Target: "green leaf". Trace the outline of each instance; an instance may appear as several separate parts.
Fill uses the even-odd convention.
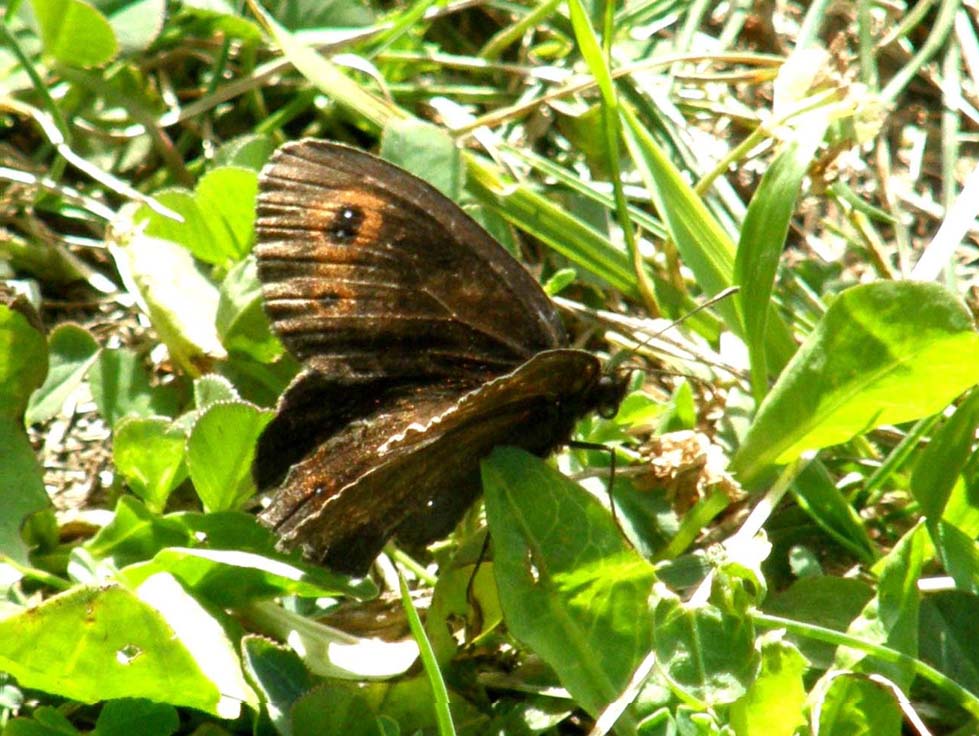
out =
[[[770,633],[761,637],[761,669],[759,675],[750,685],[745,695],[732,705],[731,724],[738,736],[792,736],[797,728],[805,724],[804,712],[807,696],[805,684],[803,678],[808,665],[805,659],[793,645],[781,640],[781,636]]]
[[[250,253],[254,238],[255,203],[258,189],[258,175],[254,170],[230,166],[212,169],[201,178],[195,190],[195,200],[204,213],[212,234],[220,238],[229,259],[237,262]]]
[[[687,605],[671,594],[664,594],[656,604],[654,615],[655,644],[659,665],[668,675],[672,683],[697,700],[711,705],[731,703],[744,695],[758,670],[759,656],[754,646],[754,631],[749,618],[732,615],[710,605]]]
[[[260,697],[276,730],[284,736],[292,736],[293,732],[289,713],[294,702],[311,688],[312,680],[301,659],[289,648],[276,644],[261,636],[247,635],[242,640],[243,659],[246,672],[258,689]]]
[[[283,346],[273,334],[264,311],[260,284],[257,273],[256,260],[250,256],[232,267],[222,283],[216,317],[216,327],[226,350],[246,353],[259,362],[268,363],[283,355]]]
[[[622,105],[623,134],[634,163],[672,240],[682,257],[684,265],[692,270],[697,282],[706,293],[713,295],[733,284],[735,249],[729,236],[697,193],[658,144],[631,108]],[[795,343],[784,324],[777,315],[768,318],[766,347],[769,360],[777,367],[785,364],[795,350]],[[744,335],[743,317],[739,310],[739,303],[733,300],[729,303],[722,302],[717,307],[729,329],[736,335]]]
[[[19,563],[28,564],[28,553],[20,534],[21,525],[27,516],[50,506],[50,502],[44,487],[42,471],[22,424],[17,418],[0,413],[0,503],[3,511],[0,515],[0,554],[7,555]]]
[[[257,173],[250,169],[227,166],[212,169],[202,177],[193,193],[180,189],[165,190],[154,195],[159,202],[179,213],[185,220],[180,224],[143,206],[136,214],[135,221],[146,220],[145,235],[180,244],[202,261],[227,268],[250,253],[252,243],[257,189]]]
[[[149,236],[138,230],[128,234],[125,245],[109,247],[114,260],[130,291],[140,302],[174,361],[189,375],[197,376],[210,371],[214,363],[227,357],[216,330],[215,321],[219,298],[218,289],[201,271],[199,266],[187,250],[174,242]]]
[[[973,390],[940,429],[933,434],[930,441],[918,457],[910,481],[910,489],[914,497],[921,505],[923,514],[932,522],[941,518],[954,486],[971,453],[976,427],[979,422],[979,391]]]
[[[114,427],[122,417],[130,415],[146,417],[157,415],[171,416],[176,410],[176,400],[172,390],[166,387],[151,387],[148,373],[139,358],[130,350],[121,348],[104,350],[99,353],[98,360],[89,376],[92,393],[100,412],[110,426]]]
[[[493,541],[494,563],[500,600],[509,631],[539,654],[557,673],[562,683],[586,710],[595,714],[619,695],[653,642],[647,603],[655,577],[651,566],[627,545],[607,510],[588,492],[525,452],[511,448],[497,448],[481,466],[488,522]]]
[[[547,198],[530,185],[511,181],[502,176],[488,163],[473,156],[467,156],[467,187],[486,207],[523,231],[542,241],[576,265],[600,278],[626,296],[634,297],[638,296],[634,273],[626,253],[614,245],[609,238],[557,203]]]
[[[151,510],[158,512],[162,511],[170,494],[188,475],[184,455],[186,434],[167,417],[149,417],[126,417],[116,425],[113,438],[113,459],[116,466],[136,495],[143,499]]]
[[[837,486],[827,470],[821,463],[815,461],[808,464],[796,477],[791,488],[792,493],[797,502],[825,532],[867,564],[871,564],[877,557],[876,548],[869,536],[859,515]]]
[[[208,374],[194,381],[194,405],[198,411],[203,411],[215,403],[227,401],[239,401],[240,397],[234,385],[224,377],[219,374]]]
[[[159,551],[150,562],[129,566],[120,576],[131,586],[138,586],[146,579],[161,572],[172,575],[197,596],[205,598],[221,608],[240,607],[247,603],[285,595],[316,597],[344,595],[368,597],[375,593],[375,587],[368,579],[353,583],[350,578],[317,566],[286,559],[284,555],[273,553],[267,556],[234,549],[206,549],[169,547]]]
[[[44,383],[31,395],[25,422],[29,424],[46,421],[56,415],[61,409],[65,401],[82,383],[86,373],[98,357],[99,345],[88,331],[77,325],[68,323],[60,325],[53,330],[48,339],[49,369]]]
[[[979,606],[979,598],[975,594],[956,590],[937,591],[923,600],[921,608],[920,645],[921,659],[974,694],[979,694],[979,638],[975,634],[975,616]]]
[[[872,734],[876,736],[898,736],[901,732],[902,715],[892,693],[881,684],[856,676],[847,674],[834,677],[822,700],[817,736],[835,736],[839,734]]]
[[[274,414],[244,402],[222,402],[213,404],[203,412],[191,430],[187,445],[187,460],[190,476],[206,510],[213,511],[236,509],[255,492],[251,469],[256,444],[259,436]]]
[[[146,50],[159,35],[163,27],[166,16],[166,0],[97,0],[93,3],[101,12],[105,13],[118,41],[121,51],[126,55]]]
[[[452,200],[459,201],[465,181],[465,171],[460,150],[451,136],[443,129],[428,123],[413,120],[394,120],[385,127],[381,139],[380,155],[387,160],[419,176],[435,187]]]
[[[116,505],[112,520],[83,546],[96,559],[109,559],[118,568],[150,559],[164,547],[188,545],[192,539],[192,530],[185,524],[171,517],[162,517],[149,511],[144,504],[131,496],[122,496]]]
[[[377,719],[366,699],[351,688],[328,684],[319,686],[297,700],[291,711],[292,733],[299,734],[317,734],[323,736],[384,736]]]
[[[957,589],[979,595],[979,546],[976,541],[957,527],[943,520],[939,520],[932,532],[932,539],[944,568],[954,581]]]
[[[48,366],[47,346],[43,333],[33,326],[24,315],[4,304],[0,304],[0,415],[19,420],[23,417],[32,392],[44,382]]]
[[[250,169],[258,172],[264,165],[276,146],[275,139],[269,135],[257,134],[247,134],[223,143],[216,152],[214,158],[215,165],[220,167],[229,166]]]
[[[147,581],[136,593],[117,587],[79,587],[49,599],[34,608],[0,621],[0,668],[16,677],[20,685],[86,703],[116,698],[143,697],[180,706],[196,708],[223,718],[237,718],[242,703],[255,701],[240,672],[234,648],[219,623],[169,577],[161,575]]]
[[[4,729],[4,736],[74,736],[81,733],[74,726],[61,712],[50,706],[42,706],[33,711],[33,718],[17,718],[10,721]]]
[[[921,598],[917,584],[929,551],[928,537],[924,524],[919,524],[901,538],[889,554],[880,560],[873,570],[879,575],[877,594],[864,608],[860,616],[851,623],[847,633],[861,640],[883,645],[915,658],[918,652],[919,611]],[[909,664],[902,662],[893,663],[872,659],[867,660],[865,651],[842,647],[837,654],[837,667],[856,670],[881,673],[907,692],[914,674]]]
[[[631,155],[662,220],[683,258],[684,264],[692,270],[699,285],[709,294],[715,294],[731,285],[734,265],[734,244],[681,173],[665,154],[629,107],[622,106],[623,134]],[[738,335],[742,332],[740,318],[731,305],[720,305],[719,309],[724,315],[730,329]]]
[[[167,736],[177,731],[180,725],[180,719],[176,709],[170,704],[153,702],[147,699],[128,698],[119,700],[111,700],[104,705],[97,720],[93,736],[130,736],[136,731],[142,736]]]
[[[829,576],[818,576],[799,579],[787,590],[766,598],[764,605],[765,612],[786,618],[822,626],[843,632],[872,598],[873,590],[870,585],[862,580]],[[817,667],[825,669],[831,665],[835,651],[834,646],[805,636],[797,641],[803,655]]]
[[[27,316],[16,309],[0,303],[0,509],[0,554],[6,554],[16,561],[27,564],[27,552],[20,534],[20,526],[28,515],[51,506],[44,488],[41,470],[24,428],[23,417],[31,394],[44,380],[48,364],[47,346],[43,335]]]
[[[786,368],[761,407],[731,466],[744,483],[750,483],[769,464],[791,462],[804,452],[847,441],[855,435],[882,424],[908,422],[940,410],[965,389],[979,382],[979,338],[973,329],[971,317],[960,301],[940,285],[915,282],[881,282],[852,288],[840,295]]]
[[[100,66],[110,61],[118,53],[118,46],[112,29],[105,17],[89,4],[80,0],[33,0],[31,5],[37,22],[45,53],[64,64],[80,67]]]
[[[751,358],[752,385],[756,400],[760,402],[768,390],[768,368],[766,338],[768,323],[772,310],[772,297],[776,273],[802,184],[814,156],[819,148],[829,122],[823,114],[821,128],[818,124],[809,126],[808,134],[786,144],[772,160],[753,195],[742,225],[734,265],[734,283],[741,287],[737,296],[741,300],[745,329],[745,339]]]

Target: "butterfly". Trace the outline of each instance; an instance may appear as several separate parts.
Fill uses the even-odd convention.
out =
[[[260,174],[255,251],[266,313],[285,348],[304,365],[278,401],[276,414],[259,439],[252,471],[258,489],[273,496],[259,520],[279,533],[281,544],[342,573],[364,574],[389,538],[414,547],[447,536],[480,493],[479,462],[497,445],[513,445],[543,457],[569,440],[576,420],[593,410],[611,416],[625,394],[627,375],[603,375],[601,361],[589,352],[572,348],[555,307],[530,273],[455,203],[418,177],[359,149],[321,140],[305,139],[280,146]]]

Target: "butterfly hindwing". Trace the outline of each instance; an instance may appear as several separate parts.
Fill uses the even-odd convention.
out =
[[[294,465],[262,519],[280,534],[287,546],[301,545],[308,555],[340,571],[362,573],[392,534],[415,544],[424,544],[447,534],[479,493],[479,460],[498,444],[514,445],[543,456],[569,438],[575,419],[582,413],[601,370],[598,360],[587,352],[567,349],[542,352],[512,372],[460,395],[458,385],[440,384],[400,395],[385,395],[376,412],[357,418]]]

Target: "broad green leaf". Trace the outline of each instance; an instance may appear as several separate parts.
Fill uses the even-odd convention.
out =
[[[186,434],[167,417],[148,417],[126,417],[115,426],[112,447],[114,464],[136,495],[143,499],[151,510],[158,512],[162,511],[170,494],[188,475],[184,457]]]
[[[251,512],[231,511],[208,513],[183,511],[172,513],[163,518],[178,523],[189,532],[197,544],[208,549],[226,549],[253,552],[261,555],[274,556],[278,539],[274,533],[261,524]],[[291,559],[291,564],[302,565],[297,559]]]
[[[901,733],[902,715],[893,693],[882,684],[873,682],[861,676],[847,674],[834,677],[821,702],[819,726],[815,736],[837,736],[841,734],[872,734],[876,736],[897,736]]]
[[[118,46],[112,29],[105,17],[89,4],[81,0],[33,0],[31,4],[39,29],[45,53],[64,64],[80,67],[100,66],[110,61],[118,51]]]
[[[262,363],[269,363],[283,354],[283,347],[271,331],[268,320],[264,312],[260,283],[258,279],[256,260],[252,257],[247,257],[232,267],[221,285],[216,317],[216,326],[224,347],[229,351],[244,352]]]
[[[260,171],[275,148],[275,140],[271,135],[257,134],[247,134],[224,143],[216,152],[214,158],[215,165],[220,167],[231,166]]]
[[[465,175],[461,152],[452,138],[445,130],[431,124],[412,119],[408,120],[394,120],[385,127],[381,139],[380,155],[387,160],[419,176],[454,201],[458,201],[463,190]]]
[[[30,323],[22,313],[0,303],[0,415],[19,420],[23,417],[32,392],[44,382],[48,367],[48,353],[45,338],[42,332]]]
[[[185,222],[176,222],[157,213],[144,206],[136,214],[136,221],[147,221],[144,235],[180,244],[201,261],[228,268],[250,252],[252,242],[257,190],[257,173],[250,169],[227,166],[212,169],[201,178],[193,193],[178,188],[156,193],[155,198],[181,215]]]
[[[88,374],[94,400],[100,412],[110,426],[114,427],[122,417],[130,415],[146,417],[157,415],[171,416],[176,410],[175,396],[169,387],[151,387],[148,373],[137,356],[127,348],[101,350],[98,360]]]
[[[877,594],[864,608],[860,616],[851,623],[847,633],[860,639],[885,646],[915,658],[918,653],[919,611],[921,597],[917,584],[928,554],[929,540],[924,524],[920,524],[904,535],[890,553],[877,563],[874,570],[878,575]],[[866,653],[858,649],[842,648],[837,652],[837,666],[843,669],[877,672],[884,675],[906,691],[914,677],[908,663],[893,663],[867,658]]]
[[[298,734],[317,734],[323,736],[385,736],[367,700],[354,689],[330,684],[324,684],[317,687],[296,700],[291,711],[292,732]]]
[[[107,701],[99,714],[93,736],[132,736],[134,727],[138,728],[139,736],[168,736],[177,731],[180,725],[180,720],[177,710],[171,704],[154,702],[148,699],[135,698]]]
[[[276,730],[284,736],[290,736],[294,733],[289,713],[294,702],[311,688],[312,681],[301,659],[288,648],[277,644],[264,637],[247,634],[242,640],[243,663],[250,679],[258,688],[260,697]]]
[[[150,562],[130,566],[120,576],[133,588],[160,571],[172,575],[199,597],[203,597],[223,608],[239,607],[247,603],[285,595],[316,597],[344,595],[369,597],[377,591],[371,580],[352,581],[349,577],[337,574],[316,565],[287,561],[284,555],[276,553],[267,556],[241,550],[168,547],[159,551]]]
[[[65,401],[82,383],[86,373],[98,357],[98,344],[89,332],[80,326],[68,323],[60,325],[53,330],[48,339],[49,369],[45,381],[31,396],[25,420],[27,424],[45,421],[55,416],[60,410]]]
[[[972,451],[976,427],[979,422],[979,390],[973,390],[941,428],[933,434],[928,444],[917,458],[910,482],[910,491],[921,506],[922,512],[931,522],[940,519],[959,476]]]
[[[754,646],[754,631],[749,618],[725,612],[712,605],[687,605],[671,593],[664,593],[656,605],[654,613],[654,633],[658,664],[668,675],[672,683],[697,700],[713,705],[732,703],[743,695],[755,677],[759,666],[759,655]]]
[[[213,404],[201,414],[191,430],[187,444],[187,462],[191,478],[207,512],[236,509],[255,492],[251,469],[256,443],[266,424],[271,420],[273,413],[243,402],[222,402]]]
[[[198,411],[205,410],[214,403],[226,401],[239,401],[240,397],[234,385],[224,377],[218,374],[208,374],[195,380],[193,389],[194,393],[194,405]]]
[[[636,667],[650,649],[652,634],[648,603],[654,578],[652,567],[627,545],[607,510],[588,492],[525,452],[511,448],[497,448],[481,466],[488,522],[493,541],[494,563],[501,606],[510,632],[533,648],[556,672],[562,683],[585,709],[594,714],[619,696]]]
[[[774,594],[765,600],[763,609],[767,613],[802,622],[814,624],[843,632],[872,598],[873,590],[869,584],[861,580],[831,576],[816,576],[797,580],[788,590]],[[814,666],[823,669],[828,668],[832,662],[836,647],[807,637],[796,640],[801,652]]]
[[[795,647],[770,633],[761,637],[761,668],[758,676],[750,685],[745,695],[732,706],[731,723],[737,736],[792,736],[798,727],[805,725],[804,709],[807,695],[803,677],[808,666],[806,660]]]
[[[31,394],[44,380],[48,364],[47,347],[44,336],[24,313],[0,303],[0,509],[0,554],[6,554],[18,562],[27,563],[27,553],[20,535],[20,527],[26,517],[32,513],[49,507],[50,503],[43,486],[42,471],[24,429],[23,418]]]
[[[806,451],[837,444],[881,424],[910,421],[939,411],[961,392],[979,382],[979,336],[975,333],[969,313],[953,295],[937,284],[910,282],[881,282],[852,288],[839,295],[784,371],[761,407],[731,466],[744,483],[749,483],[770,464],[791,462]]]
[[[945,570],[953,579],[958,590],[965,591],[979,596],[979,546],[974,539],[952,524],[944,520],[939,520],[932,531],[932,539]],[[930,531],[933,525],[929,525]]]
[[[979,639],[975,631],[975,618],[979,605],[979,598],[976,594],[957,590],[946,590],[934,593],[923,600],[921,608],[920,645],[920,656],[922,660],[974,694],[979,694]]]
[[[166,16],[166,0],[125,0],[117,1],[96,0],[95,5],[108,16],[108,20],[117,39],[121,50],[124,54],[133,54],[146,50],[159,35],[163,27]]]
[[[171,579],[161,575],[147,581],[136,593],[119,587],[78,587],[54,597],[25,612],[0,621],[0,668],[16,677],[21,686],[39,690],[86,703],[116,698],[141,697],[199,709],[224,718],[236,718],[243,702],[254,702],[254,697],[242,678],[234,648],[219,623]]]
[[[227,253],[226,258],[237,263],[251,251],[254,235],[255,205],[258,188],[258,174],[253,170],[230,166],[212,169],[201,178],[195,189],[195,199],[204,214],[212,233]]]
[[[91,539],[84,544],[85,549],[96,559],[110,559],[118,569],[152,558],[157,552],[166,547],[190,545],[193,538],[192,529],[174,518],[161,516],[151,512],[136,498],[122,495],[115,507],[112,520]]]
[[[32,713],[32,718],[15,718],[8,722],[4,730],[4,736],[72,736],[79,735],[83,732],[77,730],[64,714],[52,706],[41,706]]]
[[[7,555],[17,562],[28,564],[28,553],[20,534],[21,524],[28,515],[50,507],[50,502],[44,487],[42,471],[22,424],[17,418],[0,413],[0,508],[4,509],[0,515],[0,555]],[[6,577],[0,572],[0,583]]]
[[[218,289],[201,271],[190,252],[174,242],[152,237],[136,229],[122,236],[126,244],[110,246],[110,250],[129,290],[138,300],[176,363],[190,376],[197,376],[210,371],[214,363],[228,357],[216,331],[215,322],[219,298]]]

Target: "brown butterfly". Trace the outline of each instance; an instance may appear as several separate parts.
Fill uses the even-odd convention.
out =
[[[480,492],[479,462],[497,445],[513,445],[542,456],[569,440],[575,421],[592,410],[613,414],[625,392],[626,376],[604,376],[597,357],[571,348],[555,307],[531,275],[467,214],[430,185],[392,164],[348,146],[309,139],[282,145],[260,174],[256,253],[266,310],[276,335],[305,368],[280,397],[276,416],[259,439],[253,471],[258,488],[275,494],[260,519],[279,533],[283,543],[339,571],[363,574],[391,536],[409,545],[426,544],[449,533]]]

